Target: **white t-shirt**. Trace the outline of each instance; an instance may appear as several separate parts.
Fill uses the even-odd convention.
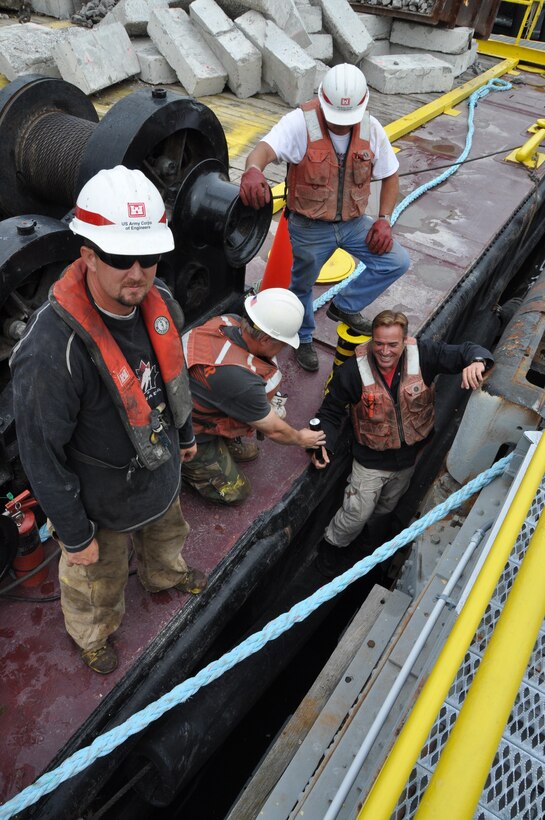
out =
[[[296,164],[300,163],[306,153],[308,137],[305,118],[302,109],[298,108],[284,115],[281,119],[262,140],[268,144],[275,152],[278,162],[283,161]],[[376,118],[370,116],[370,148],[374,155],[372,178],[378,180],[388,177],[398,170],[399,164],[385,131]],[[338,153],[346,153],[350,139],[350,134],[339,136],[328,132]]]

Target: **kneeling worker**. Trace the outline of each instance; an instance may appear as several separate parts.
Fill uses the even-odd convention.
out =
[[[325,575],[334,575],[341,570],[344,558],[350,555],[344,549],[359,535],[370,518],[391,512],[408,487],[413,474],[418,453],[433,435],[435,412],[434,378],[440,374],[462,374],[461,388],[476,390],[481,384],[484,372],[494,364],[492,354],[486,349],[471,342],[455,345],[432,341],[417,341],[407,336],[408,320],[403,313],[384,310],[373,319],[371,341],[357,348],[354,357],[337,369],[329,385],[329,391],[317,413],[327,437],[327,450],[322,449],[323,463],[312,457],[313,465],[323,469],[329,462],[328,452],[334,452],[339,428],[349,406],[355,438],[352,469],[342,505],[326,528],[317,566]],[[358,558],[351,555],[348,566]]]
[[[183,340],[193,400],[193,426],[198,446],[197,456],[182,468],[184,479],[206,499],[229,504],[245,500],[251,492],[250,482],[235,463],[254,460],[258,454],[257,443],[251,439],[257,431],[279,444],[297,445],[303,448],[315,448],[325,443],[325,434],[307,429],[296,430],[280,418],[269,403],[279,386],[282,377],[275,358],[286,343],[296,349],[299,344],[298,332],[303,319],[304,309],[299,299],[287,289],[271,288],[246,298],[244,305],[246,315],[242,318],[231,314],[215,317],[184,335]]]

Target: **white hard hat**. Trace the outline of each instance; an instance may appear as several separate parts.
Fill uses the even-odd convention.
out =
[[[247,296],[244,305],[247,315],[258,328],[273,338],[286,343],[296,349],[300,346],[298,333],[304,317],[304,307],[301,301],[290,291],[284,288],[268,288],[255,295]]]
[[[167,224],[165,206],[158,189],[141,171],[119,165],[114,168],[101,170],[84,185],[77,199],[75,214],[69,225],[74,233],[90,240],[99,248],[107,253],[124,255],[129,254],[158,254],[172,250],[174,246],[173,234]]]
[[[353,65],[344,63],[333,67],[328,71],[318,89],[318,96],[321,108],[327,121],[336,125],[353,125],[361,121],[369,100],[369,93],[367,83],[364,75],[360,69]]]

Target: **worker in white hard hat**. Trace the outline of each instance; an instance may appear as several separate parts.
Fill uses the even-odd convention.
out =
[[[258,209],[270,201],[270,189],[263,172],[270,162],[287,162],[287,198],[288,224],[293,254],[290,290],[304,303],[305,315],[299,334],[300,345],[296,352],[297,362],[307,371],[317,371],[319,366],[317,353],[312,342],[314,327],[312,289],[322,267],[338,247],[343,249],[365,264],[365,269],[338,293],[327,310],[328,317],[346,324],[359,334],[371,335],[371,322],[360,313],[409,268],[409,256],[392,235],[391,218],[399,192],[398,171],[399,164],[384,129],[368,112],[369,91],[364,74],[355,65],[341,64],[329,70],[320,84],[317,97],[284,116],[249,154],[241,181],[240,196],[243,203]],[[371,180],[381,181],[378,214],[366,215]]]
[[[180,506],[181,462],[189,461],[197,453],[191,420],[191,397],[181,341],[183,313],[164,284],[155,277],[160,256],[175,247],[160,193],[142,172],[120,166],[97,173],[80,191],[70,229],[82,239],[81,255],[52,287],[47,302],[36,312],[11,358],[14,406],[21,460],[32,488],[62,548],[59,569],[62,609],[67,631],[78,646],[84,663],[96,673],[108,674],[118,666],[117,652],[109,638],[120,625],[124,611],[124,590],[128,575],[128,534],[137,558],[139,581],[150,593],[172,588],[197,594],[207,585],[206,574],[188,566],[180,553],[189,530]]]
[[[255,437],[256,432],[279,444],[299,446],[303,448],[318,448],[325,440],[323,433],[304,429],[294,429],[277,414],[274,399],[279,390],[282,376],[275,357],[286,344],[296,349],[299,344],[298,332],[303,318],[303,305],[293,293],[283,288],[270,288],[245,298],[243,317],[231,314],[218,316],[191,330],[183,338],[184,351],[189,371],[193,403],[193,425],[198,445],[197,457],[182,467],[184,480],[208,500],[226,504],[244,501],[251,492],[251,483],[238,464],[256,459],[259,452]]]

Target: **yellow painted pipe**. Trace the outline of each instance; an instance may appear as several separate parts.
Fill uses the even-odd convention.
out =
[[[501,76],[512,69],[517,65],[518,59],[509,58],[502,61],[474,79],[454,89],[408,115],[402,117],[385,126],[385,130],[391,143],[396,140],[426,123],[443,113],[448,109],[453,108],[490,80]]]
[[[545,461],[545,436],[543,434],[514,498],[509,511],[500,528],[492,548],[470,593],[463,609],[455,623],[431,672],[398,738],[358,816],[358,820],[389,820],[436,717],[462,662],[514,544],[543,476]]]
[[[524,559],[459,715],[447,741],[416,816],[420,820],[471,820],[481,795],[501,738],[545,615],[545,516],[542,516],[532,537]]]
[[[515,158],[518,162],[525,163],[529,162],[534,156],[540,144],[545,138],[545,120],[539,119],[537,122],[538,129],[527,142],[516,151]]]

